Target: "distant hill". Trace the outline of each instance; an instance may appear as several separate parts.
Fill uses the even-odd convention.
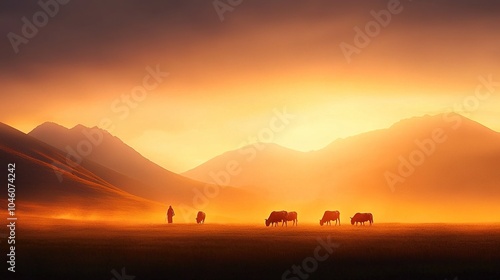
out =
[[[58,218],[76,218],[80,219],[145,221],[162,217],[164,206],[159,203],[147,200],[130,194],[102,179],[83,165],[90,166],[94,169],[102,168],[101,173],[112,172],[103,167],[90,162],[86,162],[79,166],[72,167],[64,164],[64,153],[38,140],[12,128],[0,122],[0,164],[6,168],[9,163],[15,163],[16,202],[18,215],[39,216]],[[1,199],[6,199],[6,192],[2,192]],[[59,162],[56,166],[53,162]]]
[[[197,211],[202,210],[207,213],[207,222],[243,222],[260,221],[267,209],[264,200],[247,191],[198,182],[167,171],[144,158],[118,139],[103,130],[103,142],[92,151],[94,162],[89,155],[85,156],[77,163],[67,159],[68,152],[54,147],[4,124],[0,123],[0,163],[3,167],[12,162],[16,163],[16,184],[18,188],[19,213],[25,216],[78,219],[104,220],[108,221],[115,220],[138,222],[162,222],[168,205],[172,205],[176,211],[176,222],[193,222]],[[33,133],[40,137],[45,131],[55,140],[77,147],[80,140],[75,135],[80,131],[89,129],[79,125],[74,130],[68,130],[55,124],[46,124]],[[5,202],[7,192],[0,194],[0,200]],[[124,174],[126,168],[131,168],[137,171]],[[241,208],[244,201],[253,207]]]
[[[191,187],[197,187],[201,184],[164,169],[141,155],[129,146],[124,143],[118,138],[113,136],[106,131],[95,127],[89,128],[82,125],[78,125],[70,129],[64,127],[54,123],[46,122],[32,130],[29,135],[63,151],[65,155],[64,162],[69,165],[76,164],[83,159],[92,161],[126,176],[133,179],[133,181],[127,180],[123,182],[119,182],[122,188],[128,192],[148,199],[160,201],[168,200],[169,195],[179,198],[181,197],[192,196],[191,191]],[[112,180],[107,172],[101,173],[95,169],[97,175]],[[138,185],[146,186],[148,187],[138,187]]]
[[[242,171],[231,178],[230,184],[245,189],[256,190],[274,199],[305,201],[304,210],[316,213],[321,209],[339,208],[348,214],[360,211],[375,211],[383,220],[400,221],[498,221],[489,211],[499,211],[500,190],[500,134],[457,114],[440,114],[442,115],[417,117],[401,121],[388,128],[337,140],[321,150],[305,153],[294,151],[272,144],[259,144],[260,150],[251,145],[218,156],[182,174],[193,179],[209,182],[214,180],[209,171],[224,171],[228,162],[237,161]],[[255,151],[255,157],[248,151]]]
[[[199,166],[182,174],[187,177],[206,182],[237,186],[246,189],[257,191],[262,195],[271,197],[292,198],[297,194],[290,186],[297,186],[301,194],[307,187],[308,182],[310,182],[309,174],[312,174],[309,169],[310,165],[310,154],[300,152],[282,147],[276,144],[256,143],[256,145],[251,145],[238,150],[231,151],[218,156]],[[237,163],[238,167],[237,173],[231,173],[227,165],[233,162]]]
[[[306,153],[292,150],[273,144],[258,143],[225,153],[181,175],[165,170],[142,156],[117,138],[103,130],[78,125],[71,130],[50,122],[41,125],[27,135],[4,124],[0,126],[0,148],[1,164],[5,166],[10,162],[16,162],[20,198],[23,211],[32,215],[79,217],[102,219],[162,220],[167,205],[173,205],[179,221],[190,222],[198,210],[207,211],[207,220],[217,222],[261,222],[273,210],[298,210],[300,222],[316,222],[324,210],[340,210],[343,223],[356,212],[374,212],[375,221],[401,222],[498,222],[498,215],[491,214],[500,211],[500,134],[476,122],[455,114],[417,117],[401,121],[388,128],[337,140],[320,150]],[[5,199],[5,192],[0,198]]]

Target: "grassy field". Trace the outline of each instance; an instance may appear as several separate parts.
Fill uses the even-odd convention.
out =
[[[500,225],[400,224],[375,224],[371,226],[359,226],[343,225],[339,227],[311,225],[283,228],[267,228],[263,225],[163,225],[117,226],[98,224],[73,224],[55,223],[50,225],[30,227],[20,225],[17,231],[17,257],[15,278],[11,272],[5,279],[83,279],[90,280],[101,279],[132,280],[133,275],[135,280],[148,279],[379,279],[500,279]],[[300,266],[298,273],[292,269],[293,265]],[[1,250],[7,250],[3,242]],[[329,242],[334,246],[323,245]]]

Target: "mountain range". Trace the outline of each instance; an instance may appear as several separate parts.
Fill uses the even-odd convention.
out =
[[[500,134],[478,123],[457,114],[451,113],[429,116],[417,117],[400,121],[389,128],[370,132],[335,141],[322,149],[310,152],[297,152],[271,144],[263,144],[248,146],[220,155],[193,169],[182,174],[188,177],[205,182],[213,181],[213,176],[208,176],[211,170],[223,170],[228,161],[235,160],[240,164],[241,172],[235,176],[231,176],[230,184],[243,189],[257,190],[269,196],[308,202],[303,212],[309,209],[343,209],[350,213],[375,210],[384,219],[395,221],[489,221],[497,219],[487,214],[497,210],[500,197]]]
[[[486,222],[499,221],[495,214],[500,208],[500,134],[478,123],[457,114],[451,113],[403,120],[386,129],[373,131],[335,141],[320,150],[309,152],[299,152],[270,143],[257,143],[224,153],[182,174],[173,173],[152,162],[105,130],[78,125],[70,129],[51,122],[43,123],[27,134],[0,123],[0,158],[2,166],[16,162],[16,184],[20,212],[32,217],[44,217],[155,222],[163,221],[166,208],[171,205],[176,209],[178,222],[191,222],[199,209],[207,212],[207,221],[224,222],[260,222],[273,210],[297,210],[301,221],[313,222],[326,210],[341,210],[343,220],[355,212],[372,212],[378,221],[403,222]]]
[[[2,166],[6,166],[10,163],[16,163],[16,193],[21,213],[31,217],[72,218],[90,220],[117,220],[151,222],[162,222],[169,204],[175,208],[178,223],[194,221],[197,211],[202,210],[211,212],[211,219],[222,221],[235,221],[230,215],[237,215],[240,210],[238,201],[243,200],[253,201],[257,205],[262,202],[256,196],[245,191],[230,187],[223,188],[189,179],[164,169],[148,160],[117,138],[107,132],[96,127],[90,128],[78,125],[71,129],[52,123],[44,123],[27,134],[0,123],[0,158]],[[227,209],[228,216],[224,211],[220,208]],[[0,198],[6,199],[3,193]]]

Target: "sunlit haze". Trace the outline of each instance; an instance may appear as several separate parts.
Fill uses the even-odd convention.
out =
[[[498,56],[499,38],[490,34],[500,26],[490,2],[446,1],[432,4],[425,2],[402,2],[402,12],[392,16],[391,22],[358,54],[352,54],[349,63],[339,46],[342,41],[354,45],[355,26],[362,27],[373,18],[369,11],[386,9],[385,1],[365,1],[365,6],[323,0],[321,11],[301,3],[262,3],[250,0],[226,15],[222,23],[211,8],[178,3],[173,6],[159,2],[124,18],[123,14],[134,9],[133,5],[102,4],[101,11],[90,10],[91,5],[76,2],[66,6],[60,15],[27,44],[21,46],[18,56],[3,41],[2,61],[16,61],[15,69],[3,63],[0,69],[3,89],[0,102],[5,105],[0,113],[1,120],[27,133],[45,121],[55,122],[70,128],[80,123],[92,128],[108,117],[114,126],[112,133],[153,161],[170,170],[178,172],[186,171],[217,155],[257,140],[272,142],[301,151],[317,150],[337,139],[376,129],[385,128],[404,118],[446,112],[450,108],[495,130],[500,131],[500,97],[494,93],[474,111],[458,110],[456,106],[475,93],[479,76],[499,80]],[[142,83],[147,66],[170,74],[139,102],[120,98]],[[295,116],[286,127],[269,138],[258,139],[259,133],[268,126],[274,110],[285,111]],[[108,9],[117,9],[125,12],[107,14],[105,21],[95,20]],[[19,17],[14,14],[3,22],[17,22]],[[84,16],[87,25],[78,25]],[[125,22],[134,28],[122,27]]]
[[[254,0],[0,0],[0,204],[0,253],[3,257],[2,279],[243,279],[500,279],[500,35],[500,0],[290,0],[286,1]]]

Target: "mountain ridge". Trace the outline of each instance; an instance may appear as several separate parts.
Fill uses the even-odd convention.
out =
[[[323,148],[310,153],[304,153],[299,157],[289,156],[285,158],[271,154],[264,148],[251,162],[243,162],[240,155],[234,152],[213,158],[201,165],[182,174],[197,180],[204,181],[212,180],[207,175],[208,170],[224,171],[224,164],[233,160],[240,162],[242,169],[240,173],[231,177],[231,184],[244,189],[258,188],[259,192],[270,197],[281,197],[289,200],[300,199],[314,205],[320,205],[319,200],[330,196],[324,203],[324,208],[329,208],[329,204],[341,205],[345,208],[357,211],[351,202],[355,201],[384,213],[389,213],[389,205],[415,204],[416,208],[425,207],[425,201],[434,201],[426,208],[441,209],[441,205],[447,205],[454,202],[450,198],[460,197],[459,193],[470,197],[471,201],[489,201],[482,206],[495,209],[492,201],[500,198],[500,189],[495,182],[500,182],[500,175],[496,170],[500,169],[500,134],[480,124],[457,114],[452,113],[418,117],[400,121],[388,128],[371,131],[342,139],[338,139]],[[415,220],[422,220],[427,211],[421,211],[422,215],[414,214]],[[392,181],[387,179],[389,173],[399,180]],[[474,207],[462,198],[456,201]],[[401,173],[402,165],[412,172]]]
[[[215,184],[209,184],[190,179],[162,168],[138,153],[118,138],[107,132],[101,138],[97,132],[101,131],[94,127],[94,131],[82,125],[75,126],[73,130],[52,125],[47,123],[48,130],[43,130],[44,125],[28,135],[46,141],[48,145],[68,156],[68,149],[63,149],[69,145],[75,152],[83,140],[88,147],[93,140],[84,135],[90,135],[96,140],[102,140],[102,143],[92,146],[93,151],[89,154],[82,154],[82,162],[76,164],[94,173],[98,177],[117,186],[122,190],[133,195],[165,205],[170,204],[179,210],[184,221],[194,220],[198,210],[212,211],[212,218],[224,220],[234,220],[234,216],[240,215],[244,209],[239,209],[240,201],[247,201],[255,205],[262,205],[267,203],[266,199],[262,199],[250,191],[237,189],[231,186],[220,187]],[[71,166],[65,157],[59,164]],[[54,127],[60,129],[60,133],[51,134]],[[223,209],[228,210],[227,214]]]
[[[157,216],[156,212],[164,207],[160,204],[125,192],[119,188],[97,176],[82,166],[71,167],[66,165],[62,170],[61,165],[55,166],[53,162],[60,161],[65,157],[63,153],[49,145],[0,122],[0,133],[1,137],[0,146],[0,160],[5,167],[9,163],[14,163],[16,175],[15,183],[17,187],[16,194],[20,199],[16,201],[20,212],[28,216],[47,216],[51,217],[72,216],[77,216],[81,219],[98,219],[125,220],[123,217],[141,209],[145,210],[144,220]],[[139,219],[130,215],[129,220],[137,220]],[[57,176],[56,171],[61,173]]]
[[[179,185],[172,184],[166,188],[163,180],[171,175],[138,172],[133,174],[124,174],[100,165],[101,159],[85,158],[77,174],[96,181],[92,183],[86,183],[88,187],[109,183],[128,193],[149,199],[142,191],[151,187],[145,178],[157,183],[150,197],[154,201],[166,203],[174,201],[186,213],[184,205],[193,211],[206,207],[221,217],[222,213],[231,213],[232,217],[250,215],[252,219],[274,209],[293,209],[308,217],[316,216],[323,209],[341,209],[346,212],[373,211],[380,220],[389,221],[439,222],[446,221],[460,221],[457,215],[468,221],[492,221],[484,213],[500,211],[497,202],[500,198],[500,175],[497,171],[500,167],[500,133],[457,114],[442,114],[407,119],[396,123],[390,127],[336,140],[318,151],[302,152],[272,144],[257,143],[224,153],[208,161],[197,177],[180,181]],[[121,141],[110,141],[116,145],[109,151],[96,149],[95,153],[117,161],[116,155],[122,156],[119,145],[127,145]],[[150,161],[142,157],[122,158],[125,164],[140,164]],[[47,126],[68,133],[80,133],[84,126],[75,126],[72,131],[49,123]],[[76,147],[82,139],[90,143],[91,139],[78,136],[70,144]],[[64,151],[59,150],[57,159],[64,163]],[[25,154],[40,152],[27,146]],[[53,137],[60,139],[71,138],[60,134]],[[253,207],[242,209],[242,202]],[[390,172],[394,185],[387,179]],[[142,195],[134,194],[133,191],[140,191]],[[187,172],[199,172],[196,168]],[[16,140],[9,145],[19,144]],[[464,206],[457,210],[457,204]],[[185,178],[178,174],[176,178]],[[3,145],[4,151],[9,150]]]

